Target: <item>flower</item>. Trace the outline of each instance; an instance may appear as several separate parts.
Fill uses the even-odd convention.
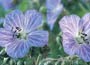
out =
[[[7,15],[6,16],[4,20],[3,28],[0,28],[0,36],[1,34],[0,39],[0,46],[5,47],[5,50],[10,57],[15,58],[21,58],[23,57],[28,53],[31,46],[38,47],[42,47],[46,45],[47,45],[48,41],[48,32],[43,30],[38,29],[42,23],[42,18],[41,14],[34,10],[28,10],[25,14],[25,16],[21,11],[17,10],[14,10],[14,11]]]
[[[90,61],[90,13],[86,13],[88,14],[84,14],[86,15],[84,16],[80,19],[80,17],[76,15],[64,16],[59,23],[60,25],[60,27],[62,31],[63,35],[62,34],[63,44],[64,50],[67,54],[72,55],[77,55],[78,56],[85,61],[88,62]]]
[[[46,0],[46,4],[47,12],[47,22],[50,27],[51,31],[52,30],[55,22],[57,18],[62,11],[63,9],[63,5],[61,4],[61,0]]]
[[[0,0],[0,5],[6,10],[7,10],[13,7],[13,0]]]

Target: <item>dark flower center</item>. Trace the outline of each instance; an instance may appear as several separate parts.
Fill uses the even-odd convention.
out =
[[[76,37],[76,41],[80,44],[86,43],[89,44],[88,37],[87,39],[87,34],[83,33],[80,33],[80,31],[78,37]]]
[[[24,30],[19,27],[16,27],[12,29],[14,33],[14,35],[13,36],[19,39],[23,39],[26,40],[27,36],[27,34]]]

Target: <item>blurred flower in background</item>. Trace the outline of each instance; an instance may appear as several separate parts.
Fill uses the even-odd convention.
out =
[[[0,6],[3,7],[7,12],[7,10],[14,9],[16,6],[17,5],[21,2],[23,1],[20,0],[0,0]]]
[[[14,2],[13,4],[14,0],[0,0],[0,6],[1,6],[6,10],[10,9],[11,7],[12,9]]]
[[[6,15],[5,19],[4,20],[4,28],[1,28],[0,31],[0,37],[1,35],[0,40],[0,46],[5,47],[5,52],[6,50],[7,54],[13,58],[21,58],[25,56],[29,51],[30,47],[34,46],[35,47],[42,47],[46,45],[47,45],[48,41],[48,32],[46,31],[40,30],[38,29],[42,23],[42,18],[41,14],[34,10],[28,10],[25,14],[25,16],[21,11],[17,10],[14,10],[14,11]]]
[[[59,15],[62,11],[63,10],[63,6],[61,2],[61,0],[46,0],[47,13],[47,22],[50,27],[51,31],[53,28],[54,24],[56,21]]]
[[[90,61],[90,13],[85,14],[82,18],[83,19],[79,19],[81,18],[76,15],[65,16],[61,19],[60,23],[60,27],[63,33],[62,37],[63,39],[63,44],[64,50],[67,54],[71,55],[75,55],[76,54],[77,55],[85,61],[88,62]]]

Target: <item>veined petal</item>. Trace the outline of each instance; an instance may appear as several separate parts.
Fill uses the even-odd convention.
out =
[[[80,20],[81,19],[77,16],[75,15],[72,15],[68,16],[64,16],[59,23],[61,29],[63,33],[67,33],[66,32],[75,37],[77,36],[80,30],[80,24],[79,26]]]
[[[60,2],[62,1],[60,0],[46,0],[47,13],[47,22],[50,26],[51,31],[57,18],[62,11],[63,10],[63,6]]]
[[[83,24],[82,22],[83,28],[83,32],[89,33],[87,32],[90,31],[90,13],[88,13],[84,15],[81,20],[82,20]]]
[[[67,54],[72,55],[74,55],[78,47],[78,45],[77,45],[75,40],[70,34],[64,33],[66,34],[63,34],[62,38],[63,36],[63,44],[64,50]]]
[[[15,10],[9,14],[5,17],[5,22],[4,26],[6,29],[10,29],[11,31],[12,27],[14,28],[15,27],[21,27],[22,29],[23,26],[24,16],[22,12],[18,10]]]
[[[39,47],[43,47],[43,46],[47,45],[48,41],[48,32],[46,31],[36,30],[38,31],[31,32],[28,37],[28,40],[31,46]]]
[[[85,61],[88,62],[90,61],[90,45],[86,44],[84,44],[80,46],[77,51],[76,54]]]
[[[24,25],[25,23],[26,29],[28,29],[30,31],[37,29],[42,23],[42,15],[36,11],[34,10],[28,10],[25,14],[25,20]]]
[[[5,28],[0,28],[0,46],[5,47],[10,41],[11,43],[13,39],[13,35],[12,32],[9,31],[4,29]]]
[[[25,56],[29,51],[30,45],[24,41],[16,40],[10,43],[6,46],[6,51],[9,56],[13,58],[21,58]]]

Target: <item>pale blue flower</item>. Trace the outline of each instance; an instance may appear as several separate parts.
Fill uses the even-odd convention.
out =
[[[67,54],[72,55],[77,55],[85,61],[88,62],[90,62],[90,13],[85,14],[81,19],[79,19],[81,18],[76,15],[64,16],[61,20],[59,24],[60,24],[60,27],[62,31],[63,35],[62,36],[63,40],[63,44],[64,50]]]
[[[15,0],[0,0],[0,6],[1,6],[6,10],[10,10],[8,9],[12,8],[14,3],[12,2]]]
[[[31,46],[38,47],[42,47],[46,45],[47,45],[48,41],[48,32],[43,30],[39,30],[38,28],[38,26],[39,28],[42,23],[42,18],[41,14],[34,10],[29,10],[24,14],[20,11],[18,10],[16,10],[7,15],[6,16],[4,20],[4,28],[0,28],[0,46],[5,47],[5,52],[6,50],[7,54],[13,58],[21,58],[23,57],[28,53]]]
[[[59,15],[62,11],[63,10],[63,6],[61,2],[61,0],[46,0],[47,13],[47,22],[50,27],[51,31],[53,28],[54,24],[56,21]]]

